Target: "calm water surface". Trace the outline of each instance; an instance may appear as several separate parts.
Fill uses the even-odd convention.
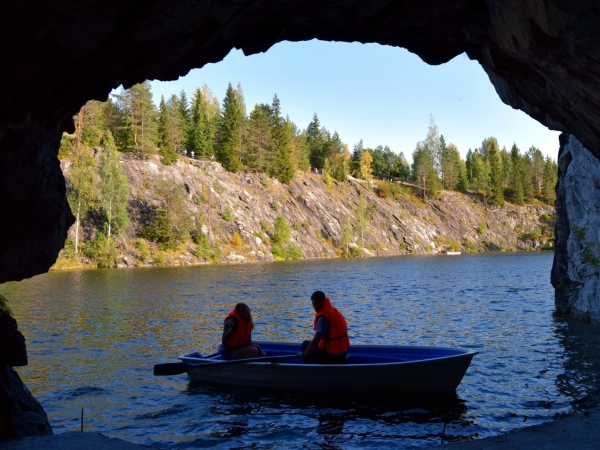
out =
[[[554,315],[553,290],[549,282],[552,253],[463,255],[459,257],[429,256],[146,269],[54,272],[21,282],[0,285],[0,292],[8,299],[27,341],[30,365],[17,370],[44,406],[56,434],[79,429],[82,407],[84,411],[85,429],[159,448],[269,448],[278,449],[429,448],[451,441],[481,438],[554,419],[597,403],[600,368],[600,335],[595,328]],[[298,342],[311,337],[313,313],[309,297],[313,290],[323,289],[348,319],[352,343],[370,344],[456,345],[479,350],[455,396],[359,398],[222,387],[188,382],[187,376],[153,377],[153,364],[167,362],[186,351],[212,352],[219,341],[223,317],[238,300],[249,303],[256,321],[255,339]]]

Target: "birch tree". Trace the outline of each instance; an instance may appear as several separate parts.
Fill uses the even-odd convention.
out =
[[[127,211],[127,205],[130,193],[129,183],[126,175],[120,164],[115,143],[111,133],[107,130],[101,142],[103,149],[100,158],[99,174],[100,178],[100,196],[101,212],[106,229],[108,241],[110,241],[112,235],[118,236],[125,228],[129,222],[129,217]]]

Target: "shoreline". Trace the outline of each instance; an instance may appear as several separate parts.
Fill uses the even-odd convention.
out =
[[[447,442],[441,443],[455,450],[508,450],[531,449],[558,450],[600,448],[600,407],[595,407],[587,411],[575,413],[571,416],[557,419],[540,425],[535,425],[510,432],[505,434],[472,441],[458,442]],[[107,448],[114,450],[134,450],[156,448],[132,443],[115,438],[110,438],[100,433],[94,432],[68,432],[55,435],[28,437],[7,441],[0,443],[3,450],[26,450],[30,449],[57,450],[103,450]],[[440,446],[431,444],[431,448]]]
[[[304,257],[291,260],[279,260],[275,259],[263,260],[227,261],[212,263],[214,262],[194,262],[186,264],[161,265],[157,264],[144,264],[128,266],[108,267],[98,267],[92,264],[82,264],[81,266],[63,267],[58,267],[52,266],[47,273],[52,272],[58,272],[82,270],[101,270],[151,268],[179,268],[203,266],[222,266],[252,264],[263,263],[281,263],[296,261],[344,260],[403,257],[416,256],[447,256],[458,257],[468,255],[491,254],[511,254],[524,253],[528,254],[535,253],[555,252],[555,248],[540,248],[529,250],[503,250],[477,251],[473,252],[469,251],[464,251],[459,255],[449,255],[445,252],[409,253],[389,253],[381,255],[367,255],[356,257],[330,256],[318,257]]]

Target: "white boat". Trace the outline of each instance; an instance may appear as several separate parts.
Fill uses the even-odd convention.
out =
[[[378,345],[351,345],[344,364],[306,364],[301,357],[296,356],[300,350],[299,343],[255,342],[265,351],[267,357],[244,360],[223,361],[219,352],[206,356],[193,352],[178,357],[183,363],[164,364],[155,366],[155,375],[168,375],[187,372],[190,380],[228,385],[305,390],[347,391],[358,392],[433,392],[454,391],[463,378],[473,358],[478,352],[472,350],[454,347]],[[170,371],[168,366],[175,366],[176,370]]]
[[[449,255],[461,255],[461,252],[459,251],[446,251],[446,254]]]

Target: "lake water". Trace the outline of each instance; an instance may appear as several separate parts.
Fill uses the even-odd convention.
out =
[[[17,370],[47,412],[55,433],[80,430],[80,409],[84,408],[84,429],[159,448],[269,448],[278,449],[429,448],[445,442],[482,438],[548,421],[597,403],[600,368],[600,333],[596,328],[555,315],[553,290],[549,282],[553,253],[502,253],[449,256],[445,255],[167,268],[52,272],[22,282],[0,285],[0,291],[9,301],[28,344],[29,366]],[[313,313],[309,296],[316,289],[325,291],[347,319],[353,344],[457,345],[479,351],[454,396],[359,398],[224,387],[190,383],[186,375],[154,378],[152,370],[155,363],[175,362],[178,355],[188,351],[213,352],[220,338],[223,317],[237,301],[249,303],[256,323],[253,339],[298,342],[311,338]]]

